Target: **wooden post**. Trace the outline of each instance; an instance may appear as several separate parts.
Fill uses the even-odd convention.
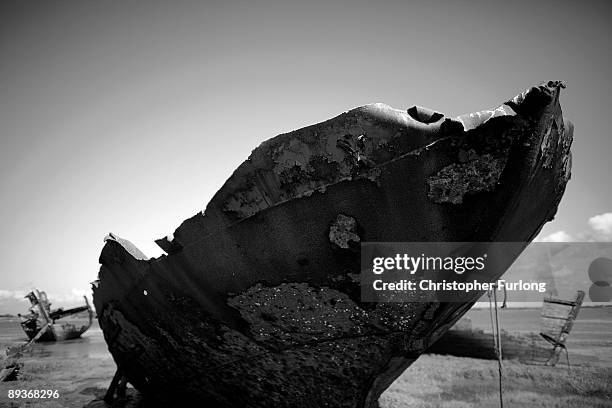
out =
[[[37,289],[35,295],[37,303],[36,305],[41,316],[46,323],[42,327],[51,331],[51,333],[55,338],[55,333],[53,329],[53,324],[54,322],[49,315],[49,313],[46,307],[46,303],[41,302],[41,297],[40,293]],[[45,333],[41,329],[36,337],[37,339]]]
[[[126,394],[127,383],[127,379],[120,368],[117,368],[116,372],[106,393],[103,400],[107,403],[111,403],[115,400],[115,395],[119,398],[125,398]]]

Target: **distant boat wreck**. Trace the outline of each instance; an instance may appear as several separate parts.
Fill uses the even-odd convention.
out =
[[[60,308],[52,310],[51,305],[44,291],[35,290],[24,296],[30,300],[31,304],[28,314],[24,315],[19,314],[21,321],[21,326],[30,340],[39,341],[60,341],[72,339],[79,337],[90,328],[93,318],[93,311],[86,297],[84,296],[85,305],[78,307],[67,309]]]
[[[558,97],[564,84],[553,81],[531,88],[494,109],[452,118],[418,106],[402,111],[380,103],[358,107],[329,120],[266,140],[238,167],[202,212],[184,221],[171,236],[155,241],[168,254],[150,260],[128,241],[109,234],[99,259],[101,264],[98,281],[93,284],[94,301],[101,329],[118,369],[107,396],[127,380],[146,397],[175,406],[179,398],[221,408],[318,407],[374,408],[382,392],[483,296],[481,292],[468,295],[463,302],[370,303],[361,301],[360,274],[360,242],[479,242],[523,242],[507,264],[494,265],[490,278],[500,277],[527,244],[555,214],[570,176],[573,125],[563,119]]]

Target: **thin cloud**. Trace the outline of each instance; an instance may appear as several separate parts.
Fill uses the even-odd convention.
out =
[[[72,288],[69,292],[60,293],[52,292],[47,292],[47,297],[54,307],[78,305],[84,303],[83,296],[86,296],[90,301],[90,291],[76,288]],[[30,290],[27,289],[23,290],[8,290],[0,289],[0,303],[5,303],[15,301],[19,301],[27,303],[25,296]]]
[[[23,300],[26,293],[22,291],[4,290],[0,289],[0,301],[13,300]]]
[[[588,226],[585,230],[577,234],[573,235],[562,230],[552,233],[548,235],[536,238],[535,241],[540,242],[612,242],[612,212],[608,212],[590,217],[587,222]]]
[[[536,238],[537,243],[538,242],[574,242],[575,240],[571,235],[566,232],[561,230],[545,236]]]
[[[83,296],[87,296],[89,300],[91,291],[84,290],[75,288],[72,288],[70,292],[65,293],[61,293],[47,292],[47,296],[49,300],[55,305],[70,305],[83,303]]]

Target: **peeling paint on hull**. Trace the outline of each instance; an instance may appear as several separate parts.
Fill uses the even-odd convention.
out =
[[[571,126],[564,123],[558,101],[561,83],[552,82],[532,88],[499,108],[453,119],[417,107],[405,112],[380,104],[357,108],[327,121],[264,141],[234,173],[202,212],[187,220],[168,238],[156,241],[169,255],[149,260],[125,242],[111,235],[100,256],[99,280],[94,287],[94,302],[109,350],[131,383],[147,396],[161,400],[183,397],[220,407],[376,407],[378,397],[392,381],[469,309],[478,296],[459,304],[407,303],[368,304],[360,301],[359,277],[359,241],[504,241],[529,242],[554,215],[569,177]],[[442,180],[442,194],[432,193],[432,181]],[[475,165],[479,159],[497,163],[494,169]]]

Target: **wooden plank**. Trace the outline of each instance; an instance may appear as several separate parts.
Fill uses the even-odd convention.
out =
[[[541,320],[541,332],[551,335],[551,337],[556,338],[561,332],[566,325],[566,320],[560,320],[556,319],[554,320],[546,319]]]
[[[545,300],[545,302],[553,304],[557,304],[570,306],[572,307],[576,305],[576,302],[574,301],[560,299],[551,297],[547,297]]]
[[[553,317],[567,319],[571,312],[574,306],[570,306],[557,304],[544,303],[542,307],[541,314],[542,317]]]

